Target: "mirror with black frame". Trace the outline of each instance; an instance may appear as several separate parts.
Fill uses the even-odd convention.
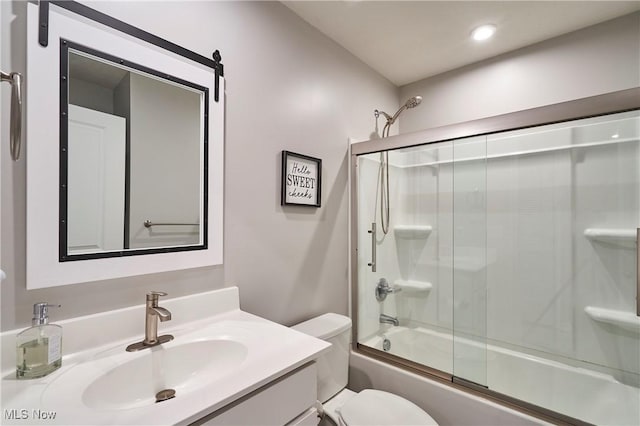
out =
[[[188,250],[206,249],[207,202],[207,143],[208,89],[201,86],[69,41],[61,43],[61,70],[62,76],[60,100],[62,114],[60,138],[61,149],[60,170],[60,260],[64,261]]]

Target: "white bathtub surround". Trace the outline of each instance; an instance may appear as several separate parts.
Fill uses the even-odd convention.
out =
[[[306,369],[298,370],[330,348],[327,343],[240,310],[238,288],[230,288],[161,301],[161,305],[172,312],[172,320],[161,324],[159,334],[173,334],[174,340],[161,346],[132,353],[125,351],[126,346],[143,338],[145,305],[137,306],[58,322],[64,329],[62,368],[41,380],[15,380],[15,335],[19,330],[9,331],[0,335],[2,347],[2,410],[27,410],[30,421],[37,420],[36,413],[55,412],[55,418],[48,419],[46,424],[190,424],[290,373],[299,381],[316,375],[305,373]],[[167,378],[166,387],[176,387],[176,398],[157,404],[153,403],[153,396],[140,398],[136,391],[140,387],[136,380],[159,380],[146,369],[161,366],[180,372],[173,385],[169,381],[170,374],[166,371],[160,374],[160,379]],[[110,389],[118,380],[113,377],[121,372],[124,377],[121,388]],[[3,422],[24,424],[25,420],[5,418]],[[100,397],[101,386],[105,386],[103,398]]]
[[[486,352],[486,376],[488,389],[537,405],[597,424],[640,425],[640,375],[600,367],[596,372],[590,364],[547,354],[540,354],[520,348],[506,348],[504,343],[489,342],[483,343],[459,337],[453,338],[450,332],[441,332],[419,327],[395,327],[364,342],[366,346],[381,350],[384,338],[390,342],[389,353],[453,374],[457,371],[456,362],[465,358],[473,358],[476,352]],[[549,389],[543,393],[539,389]],[[617,401],[613,405],[607,401]]]
[[[418,375],[358,353],[352,352],[350,358],[350,365],[349,388],[357,392],[363,389],[372,388],[388,391],[412,400],[418,406],[427,412],[441,424],[446,425],[469,426],[508,426],[549,425],[546,422],[447,385]]]

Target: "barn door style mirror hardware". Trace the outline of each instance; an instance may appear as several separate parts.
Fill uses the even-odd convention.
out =
[[[41,46],[47,47],[49,43],[48,37],[49,17],[49,2],[59,7],[134,37],[211,68],[215,70],[215,83],[214,98],[215,102],[219,102],[219,78],[224,76],[224,68],[219,50],[215,50],[212,55],[213,59],[210,59],[190,50],[169,41],[93,9],[75,1],[47,1],[41,0],[39,3],[39,28],[38,41]]]

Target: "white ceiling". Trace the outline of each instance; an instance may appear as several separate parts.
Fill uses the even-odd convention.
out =
[[[283,4],[395,84],[399,86],[520,48],[557,36],[640,10],[640,1],[283,1]],[[475,27],[489,22],[497,26],[496,35],[490,40],[479,43],[470,39],[469,34]]]

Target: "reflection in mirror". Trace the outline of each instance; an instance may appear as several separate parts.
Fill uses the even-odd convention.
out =
[[[206,88],[101,53],[70,42],[64,42],[61,60],[68,65],[68,93],[61,87],[61,109],[67,108],[68,118],[61,128],[61,146],[67,149],[67,157],[61,160],[61,260],[70,260],[206,248],[206,124],[208,93]]]

